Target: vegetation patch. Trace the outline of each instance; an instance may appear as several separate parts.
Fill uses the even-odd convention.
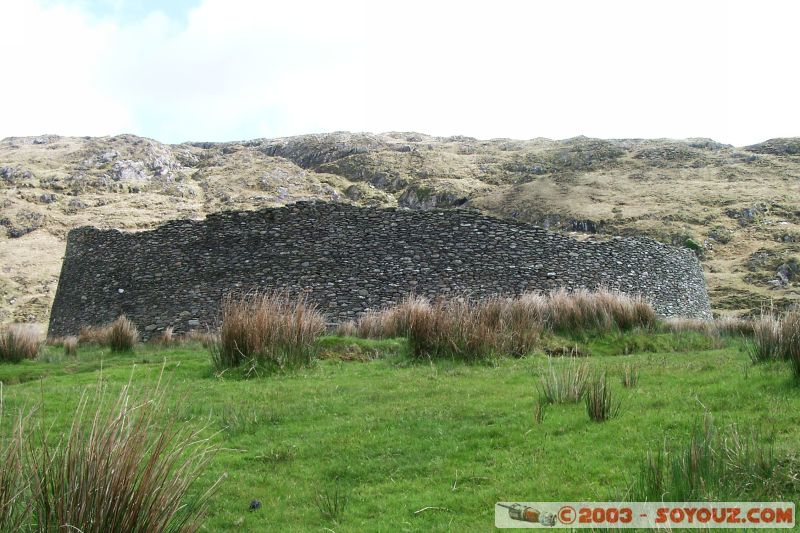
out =
[[[208,428],[208,444],[213,448],[198,476],[180,497],[188,513],[225,472],[229,475],[208,497],[202,522],[204,530],[384,530],[406,522],[418,530],[487,529],[493,525],[495,501],[532,501],[540,495],[571,501],[606,501],[611,487],[633,499],[632,485],[640,476],[662,481],[648,489],[653,495],[667,487],[669,500],[688,493],[670,482],[672,464],[689,465],[685,457],[702,456],[703,442],[712,441],[713,473],[723,463],[737,466],[721,475],[725,482],[692,481],[690,487],[721,487],[701,494],[709,497],[760,498],[757,488],[763,485],[770,498],[795,502],[800,495],[793,456],[800,433],[791,413],[800,409],[800,390],[782,359],[768,365],[753,365],[732,339],[719,349],[682,352],[638,352],[623,356],[594,353],[589,357],[547,357],[537,351],[524,357],[497,357],[491,365],[472,365],[450,359],[416,360],[405,338],[381,340],[320,336],[315,342],[320,353],[345,351],[352,345],[377,352],[377,356],[345,362],[335,356],[259,378],[242,380],[235,373],[214,371],[201,345],[137,345],[135,358],[99,345],[79,345],[75,356],[66,356],[61,345],[44,346],[38,358],[0,366],[7,417],[0,420],[0,458],[14,466],[5,449],[26,406],[40,406],[24,429],[48,428],[50,457],[58,456],[60,434],[67,443],[76,412],[83,412],[86,423],[74,442],[86,447],[96,405],[91,401],[81,410],[81,392],[102,383],[111,398],[130,383],[130,390],[152,390],[163,370],[173,385],[162,387],[163,396],[149,430],[149,450],[172,428]],[[742,429],[736,441],[728,429],[716,429],[713,438],[700,441],[697,419],[707,411]],[[601,423],[591,421],[587,404],[614,407],[622,399],[622,409]],[[148,395],[129,394],[126,428],[132,428]],[[121,413],[106,401],[98,412],[98,426],[121,429],[106,418]],[[638,378],[635,388],[623,389],[616,378],[634,370]],[[640,474],[649,455],[664,467]],[[97,459],[81,459],[84,471],[96,469]],[[528,476],[519,477],[520,459],[528,461]],[[586,334],[586,344],[611,334]],[[25,440],[39,450],[39,436]],[[749,431],[759,427],[769,427],[769,434]],[[0,471],[0,476],[12,476],[14,469]],[[36,380],[18,379],[24,372]],[[198,457],[189,451],[180,458]]]
[[[82,328],[78,337],[79,344],[92,344],[100,346],[108,347],[114,352],[129,352],[133,351],[139,339],[139,332],[135,324],[122,314],[112,323],[99,327],[86,327]]]
[[[763,313],[759,319],[753,321],[753,336],[745,344],[747,352],[753,362],[758,363],[781,360],[785,360],[789,362],[796,378],[800,380],[800,312],[792,311],[780,316]]]
[[[675,502],[698,501],[733,501],[737,500],[764,501],[779,500],[787,497],[786,490],[792,490],[799,466],[791,459],[778,458],[770,441],[754,431],[744,434],[734,425],[721,430],[714,425],[711,417],[707,415],[702,423],[694,426],[687,441],[676,444],[665,443],[661,449],[649,452],[640,464],[639,472],[629,494],[630,501],[670,501]]]
[[[540,379],[539,389],[541,398],[547,403],[552,404],[575,403],[580,402],[586,391],[590,371],[587,363],[573,359],[569,363],[555,366],[548,362],[548,368],[544,370]]]
[[[117,400],[109,407],[102,384],[93,400],[85,392],[71,416],[70,429],[58,439],[51,433],[45,420],[37,424],[32,415],[19,415],[10,426],[0,426],[0,456],[5,459],[0,479],[0,528],[4,531],[55,531],[65,529],[96,533],[107,531],[195,531],[200,528],[208,501],[218,486],[218,482],[212,484],[203,492],[189,499],[187,493],[197,481],[213,456],[215,449],[201,431],[177,427],[166,409],[162,391],[157,390],[140,398],[133,397],[128,386],[123,387]]]
[[[12,325],[0,332],[0,362],[8,362],[17,363],[27,359],[33,359],[38,355],[43,343],[39,336],[32,328],[22,325]]]
[[[627,331],[636,328],[650,328],[656,324],[656,314],[644,299],[606,290],[590,291],[582,289],[570,292],[562,289],[547,293],[528,293],[515,297],[492,297],[477,301],[466,296],[437,299],[432,302],[424,298],[410,296],[397,306],[366,313],[355,322],[340,326],[339,332],[373,338],[388,338],[408,335],[412,356],[418,359],[437,358],[450,358],[474,361],[484,361],[501,355],[524,356],[536,350],[543,350],[553,355],[579,355],[580,348],[577,343],[565,344],[555,338],[556,334],[575,336]]]
[[[218,370],[247,366],[252,369],[261,368],[271,370],[310,365],[316,358],[318,350],[316,340],[325,330],[325,318],[302,296],[293,296],[286,292],[266,293],[253,292],[239,295],[234,294],[226,295],[221,305],[221,322],[218,339],[210,346],[212,362]]]
[[[19,414],[38,404],[37,417],[0,418],[0,456],[13,470],[0,472],[0,486],[19,487],[0,499],[15,502],[0,519],[26,530],[49,529],[73,515],[80,530],[137,523],[168,530],[341,530],[374,530],[406,523],[416,530],[470,530],[492,527],[495,501],[533,501],[540,495],[568,501],[646,500],[657,501],[796,500],[800,495],[800,470],[793,454],[800,434],[792,414],[799,409],[800,313],[764,317],[762,321],[660,321],[636,300],[607,293],[562,292],[509,298],[425,300],[416,297],[347,326],[346,331],[369,338],[324,333],[324,324],[303,299],[282,294],[229,296],[220,334],[213,333],[209,348],[174,338],[136,345],[134,357],[102,343],[79,343],[67,354],[65,338],[41,348],[36,358],[0,366],[4,405]],[[110,494],[100,510],[89,512],[68,497],[98,490]],[[747,352],[773,336],[777,340],[767,364],[752,365]],[[232,357],[240,357],[234,366],[219,365],[226,317]],[[117,403],[87,401],[90,388],[122,392]],[[170,526],[149,521],[155,507],[165,509]],[[725,429],[696,419],[708,412],[727,422]],[[113,505],[117,498],[142,501],[141,511]],[[180,387],[158,387],[164,372]],[[136,397],[129,390],[151,390],[154,384],[158,394]],[[529,461],[528,476],[519,477],[519,463]]]
[[[601,372],[593,377],[588,383],[586,388],[585,399],[587,413],[590,419],[595,422],[604,422],[618,416],[621,406],[621,400],[615,399],[605,372]]]

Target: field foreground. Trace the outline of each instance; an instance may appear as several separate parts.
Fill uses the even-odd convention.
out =
[[[39,360],[0,365],[6,414],[38,406],[36,418],[56,435],[68,430],[82,392],[105,382],[112,396],[131,379],[135,391],[152,390],[164,368],[169,406],[182,423],[204,426],[221,448],[193,490],[197,495],[226,472],[227,476],[211,500],[205,531],[486,531],[493,528],[495,501],[605,501],[624,496],[647,452],[662,450],[665,440],[682,444],[709,412],[721,429],[735,423],[742,432],[757,431],[760,441],[773,443],[775,454],[793,462],[800,431],[800,391],[783,362],[753,365],[737,340],[726,340],[721,348],[689,342],[635,343],[617,335],[591,344],[592,357],[580,358],[593,368],[607,372],[614,396],[622,401],[620,415],[602,424],[589,420],[584,403],[547,405],[542,421],[536,421],[541,375],[575,360],[538,355],[479,364],[442,361],[421,364],[410,361],[405,339],[373,341],[342,337],[322,338],[324,359],[312,367],[264,376],[243,376],[239,371],[214,374],[206,350],[199,346],[164,348],[141,346],[131,355],[113,355],[101,348],[81,348],[76,358],[61,356],[61,350],[51,346]],[[619,379],[625,365],[636,365],[640,378],[636,387],[623,388]],[[781,500],[798,502],[800,486],[796,483],[779,488]],[[248,511],[252,499],[261,501],[260,509]],[[12,416],[1,420],[6,430]],[[619,354],[641,349],[648,353]]]

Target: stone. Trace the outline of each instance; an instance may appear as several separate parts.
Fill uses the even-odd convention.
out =
[[[297,203],[287,207],[245,212],[229,211],[212,214],[202,221],[170,221],[151,231],[125,232],[84,227],[71,230],[51,316],[50,336],[76,335],[81,326],[106,324],[109,317],[125,313],[143,332],[144,341],[154,332],[144,329],[150,325],[188,324],[192,327],[218,323],[222,295],[233,290],[303,290],[331,323],[353,318],[368,309],[403,300],[409,292],[434,297],[442,294],[511,295],[526,290],[547,290],[560,287],[605,287],[644,294],[661,316],[712,317],[701,266],[692,251],[641,238],[581,241],[527,224],[460,210],[410,210],[363,208],[345,204]],[[118,297],[121,282],[126,284],[125,297]]]
[[[134,160],[121,160],[114,163],[111,170],[111,176],[114,181],[143,181],[149,179],[143,162]]]

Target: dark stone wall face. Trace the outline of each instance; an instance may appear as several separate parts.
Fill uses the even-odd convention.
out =
[[[85,227],[71,230],[49,325],[50,336],[77,334],[81,326],[105,324],[123,313],[136,323],[145,339],[170,325],[179,332],[216,325],[222,296],[231,290],[274,289],[305,290],[332,323],[356,317],[362,312],[399,302],[408,292],[429,296],[468,293],[477,297],[565,287],[594,289],[601,286],[644,295],[661,315],[712,318],[701,266],[690,250],[676,248],[647,239],[616,238],[601,242],[583,242],[537,227],[462,210],[413,211],[354,207],[350,205],[302,202],[281,208],[212,214],[202,221],[173,221],[149,232],[129,233]]]

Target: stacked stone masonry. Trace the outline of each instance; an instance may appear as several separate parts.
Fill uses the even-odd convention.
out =
[[[468,293],[476,297],[558,288],[603,287],[645,295],[660,315],[712,318],[702,268],[693,253],[647,239],[614,238],[607,241],[580,241],[527,224],[494,218],[465,210],[416,211],[366,208],[340,204],[302,202],[285,207],[254,211],[217,213],[199,221],[172,221],[152,231],[132,233],[83,227],[70,231],[48,333],[52,336],[77,334],[82,326],[108,323],[123,313],[136,323],[145,339],[171,325],[176,332],[213,327],[219,321],[219,305],[223,294],[232,291],[286,289],[306,292],[333,323],[355,318],[364,311],[396,303],[410,292],[431,297]]]

